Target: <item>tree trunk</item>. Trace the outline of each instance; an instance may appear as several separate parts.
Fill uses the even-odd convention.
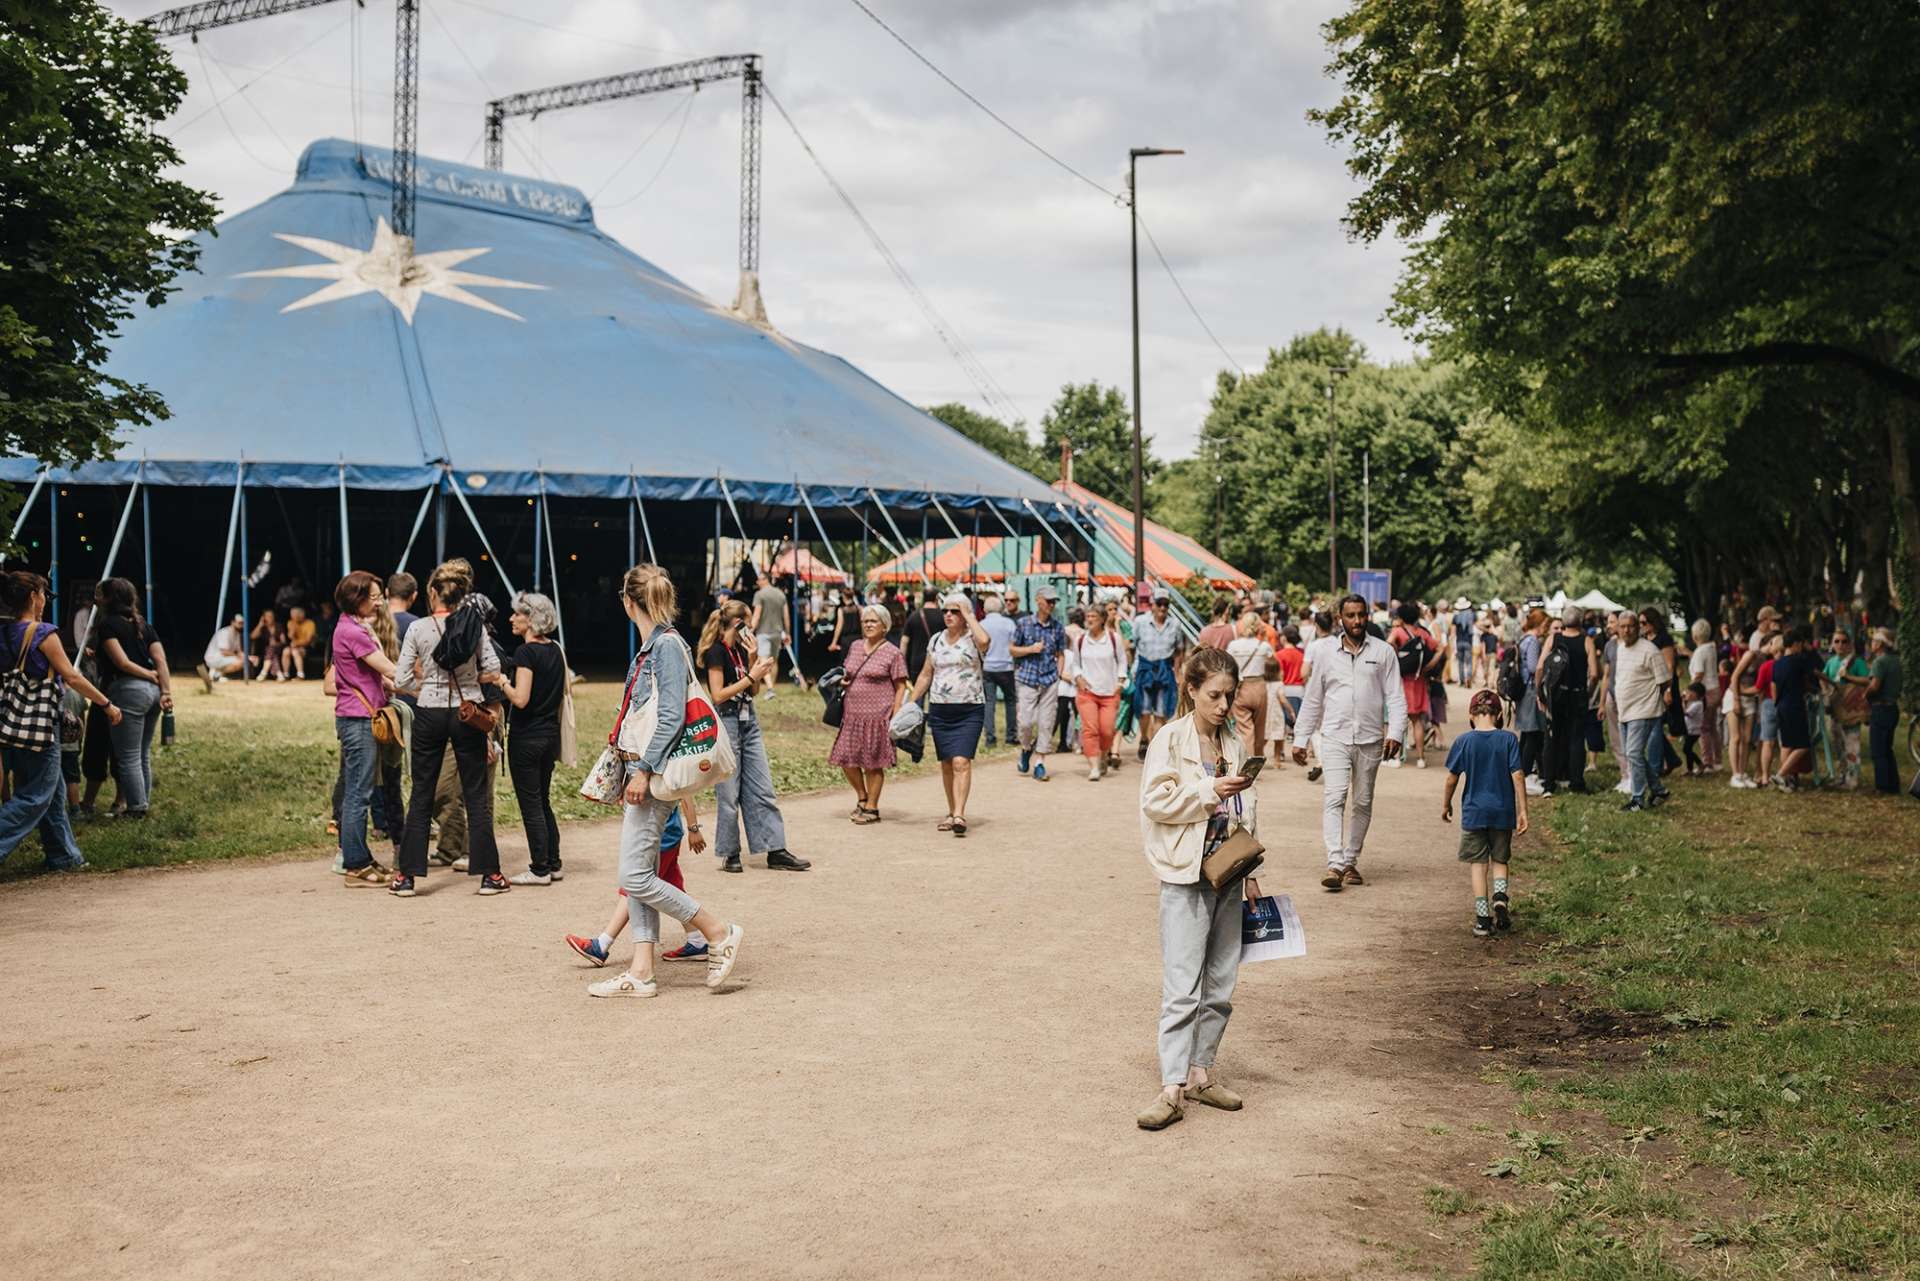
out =
[[[1915,492],[1912,455],[1914,406],[1902,401],[1890,401],[1887,408],[1889,460],[1893,515],[1901,534],[1907,567],[1920,563],[1920,498]],[[1909,578],[1896,582],[1900,608],[1912,612],[1916,607],[1915,584]]]

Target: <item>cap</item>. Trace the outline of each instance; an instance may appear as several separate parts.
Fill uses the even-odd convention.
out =
[[[971,612],[972,606],[971,601],[962,593],[955,592],[944,595],[940,601],[942,609],[952,609],[964,612]]]
[[[1057,602],[1060,598],[1058,590],[1050,584],[1041,586],[1035,593],[1035,600],[1052,600]]]
[[[1870,637],[1872,642],[1884,645],[1891,649],[1896,645],[1894,634],[1891,629],[1884,627],[1877,627],[1872,630]]]
[[[1154,603],[1165,603],[1171,601],[1171,593],[1167,589],[1161,588],[1153,591],[1151,598]]]
[[[1771,605],[1763,605],[1759,610],[1757,615],[1758,621],[1768,621],[1777,620],[1780,616],[1779,612]]]
[[[1469,707],[1469,715],[1491,715],[1498,716],[1502,711],[1502,703],[1500,695],[1491,689],[1481,689],[1474,694],[1470,700]]]

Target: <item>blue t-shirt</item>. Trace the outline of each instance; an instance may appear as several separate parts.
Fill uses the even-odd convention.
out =
[[[679,805],[675,803],[668,819],[663,826],[659,848],[664,852],[680,845],[684,836],[684,823]]]
[[[1517,822],[1512,775],[1523,770],[1519,738],[1509,730],[1489,730],[1470,730],[1457,736],[1448,753],[1446,768],[1450,773],[1466,777],[1460,803],[1460,822],[1463,830],[1512,830]]]

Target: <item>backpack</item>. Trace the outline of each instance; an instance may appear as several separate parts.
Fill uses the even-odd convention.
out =
[[[1539,697],[1545,702],[1550,702],[1568,669],[1570,661],[1567,651],[1556,644],[1549,650],[1538,684]]]
[[[1417,628],[1403,628],[1404,641],[1397,649],[1399,672],[1404,679],[1421,676],[1433,655],[1426,634]]]
[[[1502,697],[1509,702],[1517,704],[1525,697],[1526,681],[1522,665],[1519,644],[1508,644],[1499,662],[1498,690]]]

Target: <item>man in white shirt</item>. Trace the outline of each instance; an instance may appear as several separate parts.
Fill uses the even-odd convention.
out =
[[[197,670],[208,692],[212,692],[215,683],[229,678],[243,678],[245,659],[241,619],[236,615],[229,625],[218,630],[210,641]]]
[[[986,690],[986,744],[990,747],[997,745],[995,703],[1004,703],[1005,740],[1010,744],[1017,740],[1016,700],[1013,659],[1010,650],[1016,627],[1015,621],[1007,616],[1002,597],[990,594],[985,601],[985,614],[980,624],[989,636],[989,647],[983,658],[983,673]]]
[[[1632,796],[1622,807],[1631,813],[1650,808],[1669,796],[1659,781],[1665,746],[1661,725],[1665,706],[1671,698],[1671,671],[1663,652],[1642,634],[1640,617],[1630,612],[1621,614],[1614,664],[1614,693],[1631,771]]]
[[[1337,634],[1317,640],[1309,649],[1306,690],[1292,735],[1295,764],[1306,765],[1309,739],[1320,733],[1320,760],[1324,769],[1323,834],[1329,868],[1321,883],[1330,891],[1365,883],[1356,865],[1370,824],[1375,779],[1383,758],[1397,758],[1408,720],[1396,653],[1387,642],[1367,634],[1368,603],[1354,593],[1339,601]]]

